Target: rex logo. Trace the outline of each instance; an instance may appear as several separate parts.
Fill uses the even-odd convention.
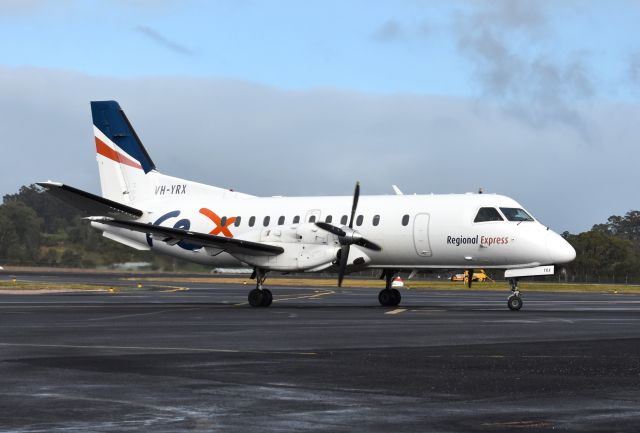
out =
[[[236,217],[224,218],[226,217],[220,217],[214,212],[207,208],[201,208],[199,212],[211,220],[216,226],[208,233],[212,235],[222,235],[229,238],[233,238],[233,234],[230,230],[230,226],[235,222]],[[153,222],[153,225],[159,226],[164,222],[170,219],[179,217],[181,213],[179,210],[174,210],[163,215]],[[185,230],[189,230],[191,226],[191,220],[184,218],[176,222],[173,226],[173,228]],[[201,246],[194,245],[182,240],[176,244],[182,248],[188,250],[195,250],[201,248]],[[146,233],[146,241],[149,246],[153,246],[153,239],[150,234]]]
[[[231,232],[229,228],[235,221],[237,217],[232,217],[226,218],[223,222],[223,218],[221,218],[214,212],[209,209],[205,208],[201,208],[199,212],[207,217],[215,224],[215,228],[208,233],[212,235],[217,235],[221,234],[226,237],[233,238],[233,234]]]

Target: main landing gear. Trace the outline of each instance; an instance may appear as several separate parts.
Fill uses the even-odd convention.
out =
[[[248,302],[251,307],[266,307],[270,306],[273,300],[272,294],[270,290],[262,287],[263,284],[266,279],[266,271],[256,268],[253,273],[252,278],[256,278],[256,288],[250,291],[248,295]]]
[[[399,305],[401,301],[401,296],[400,292],[396,288],[392,288],[392,284],[393,278],[396,272],[394,270],[390,270],[385,269],[382,274],[380,279],[386,279],[386,287],[379,292],[378,299],[381,305],[386,307],[395,306]]]
[[[519,311],[522,307],[523,303],[518,286],[518,278],[512,278],[508,280],[511,287],[512,294],[508,297],[508,305],[509,309],[513,311]]]

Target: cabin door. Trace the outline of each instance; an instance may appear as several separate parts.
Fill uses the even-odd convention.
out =
[[[415,216],[413,227],[414,243],[417,254],[424,257],[430,257],[432,254],[429,237],[429,229],[430,215],[426,213],[420,213]]]

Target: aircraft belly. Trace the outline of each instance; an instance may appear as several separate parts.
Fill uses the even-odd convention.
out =
[[[168,245],[162,241],[154,244],[152,250],[159,253],[204,265],[227,266],[239,266],[244,264],[226,252],[219,253],[215,255],[208,254],[205,248],[201,248],[193,250],[186,250],[177,245]]]

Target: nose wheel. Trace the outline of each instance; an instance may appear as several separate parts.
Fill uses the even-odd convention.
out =
[[[513,293],[509,296],[507,306],[512,311],[519,311],[522,307],[523,303],[520,292],[518,286],[518,280],[515,278],[509,280],[510,286]]]
[[[521,297],[519,294],[513,294],[509,296],[508,301],[508,306],[511,311],[517,311],[521,309],[523,304]]]

